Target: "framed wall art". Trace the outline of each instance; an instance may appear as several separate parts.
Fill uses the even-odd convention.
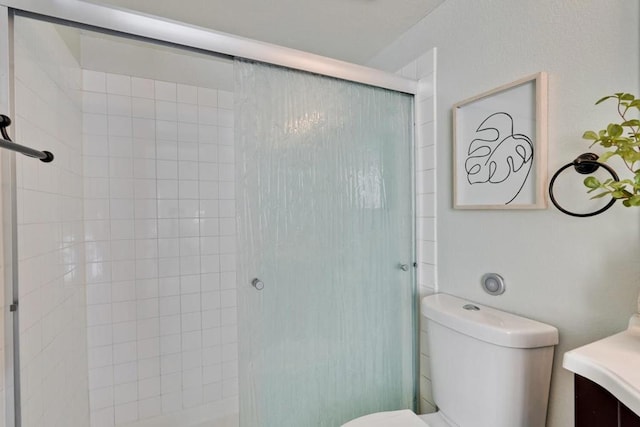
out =
[[[454,141],[453,154],[454,209],[546,209],[547,111],[547,75],[541,72],[468,99],[454,105],[453,110]]]

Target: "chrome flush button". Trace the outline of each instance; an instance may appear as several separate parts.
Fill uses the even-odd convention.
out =
[[[487,273],[482,276],[481,283],[484,290],[491,295],[500,295],[505,292],[505,283],[503,277],[496,273]]]

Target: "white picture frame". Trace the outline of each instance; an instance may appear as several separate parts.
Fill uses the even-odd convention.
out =
[[[453,203],[455,209],[543,209],[547,208],[546,185],[547,163],[547,75],[543,71],[457,103],[453,107]]]

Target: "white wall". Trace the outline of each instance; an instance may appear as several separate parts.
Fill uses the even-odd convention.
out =
[[[584,130],[598,128],[615,119],[611,106],[592,106],[597,99],[612,92],[627,91],[639,94],[638,2],[634,0],[540,0],[488,0],[480,1],[449,0],[374,58],[368,65],[392,71],[397,70],[433,47],[438,48],[437,109],[437,183],[438,285],[439,290],[540,320],[559,327],[561,341],[556,350],[548,426],[565,427],[573,424],[573,400],[572,375],[561,367],[561,357],[565,351],[623,329],[630,314],[636,310],[636,298],[640,285],[640,248],[638,210],[616,206],[604,214],[590,219],[578,219],[563,215],[553,207],[540,211],[457,211],[452,209],[451,151],[451,106],[456,102],[538,71],[549,72],[549,177],[560,167],[588,149],[588,144],[580,138]],[[481,290],[479,280],[482,274],[491,270],[502,274],[507,281],[507,292],[499,297],[491,297]]]

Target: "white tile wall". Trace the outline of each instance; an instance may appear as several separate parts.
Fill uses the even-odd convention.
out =
[[[436,189],[435,172],[436,145],[435,140],[436,130],[435,111],[436,93],[435,89],[436,77],[436,50],[434,49],[402,68],[398,73],[419,81],[419,89],[415,98],[416,118],[415,124],[416,136],[416,183],[417,247],[418,269],[417,276],[420,298],[437,291],[436,274],[436,204],[435,193]],[[427,332],[426,323],[421,315],[420,336],[420,409],[422,413],[434,412],[436,408],[432,398],[429,362],[429,351],[427,343]]]
[[[83,99],[84,113],[85,217],[86,221],[89,340],[89,379],[92,427],[113,426],[163,416],[228,399],[237,399],[237,340],[235,284],[235,227],[233,121],[233,93],[167,82],[85,70]]]
[[[89,423],[89,408],[87,388],[87,346],[83,214],[82,139],[81,104],[80,100],[81,74],[79,65],[51,24],[15,17],[15,138],[20,143],[52,151],[56,158],[50,165],[21,155],[16,155],[17,177],[19,282],[22,421],[22,426],[69,426],[86,427]]]

